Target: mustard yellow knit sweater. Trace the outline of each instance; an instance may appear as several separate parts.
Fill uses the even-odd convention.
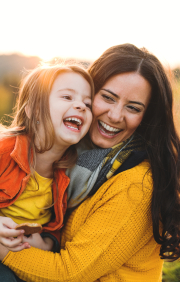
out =
[[[105,281],[112,282],[120,281],[127,282],[139,281],[148,282],[156,282],[161,281],[161,274],[163,261],[159,257],[159,251],[160,247],[155,241],[153,237],[151,213],[152,179],[149,171],[149,163],[146,161],[133,168],[113,177],[109,180],[97,191],[95,195],[83,202],[71,215],[63,230],[61,244],[61,252],[56,254],[49,252],[33,248],[16,253],[9,252],[9,253],[2,262],[8,266],[22,279],[28,282],[51,282],[61,281],[66,282],[92,282],[96,281],[105,282]]]

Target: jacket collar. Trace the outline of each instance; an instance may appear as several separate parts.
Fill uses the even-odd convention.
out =
[[[30,169],[29,165],[28,158],[29,142],[27,136],[23,135],[20,135],[16,137],[15,144],[14,148],[10,155],[12,155],[11,156],[19,166],[24,171],[28,174],[30,173]]]

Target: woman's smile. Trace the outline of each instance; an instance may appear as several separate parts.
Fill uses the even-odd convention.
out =
[[[118,135],[123,129],[118,128],[110,126],[110,125],[100,120],[98,120],[98,128],[100,132],[100,134],[101,134],[107,138],[113,138],[113,137]]]

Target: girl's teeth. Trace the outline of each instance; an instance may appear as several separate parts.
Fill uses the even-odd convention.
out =
[[[77,128],[67,125],[67,127],[78,130]]]
[[[82,121],[81,120],[77,118],[72,118],[74,117],[70,118],[72,117],[68,118],[65,119],[68,121],[69,121],[73,120],[77,122],[79,126],[80,125],[82,124]]]

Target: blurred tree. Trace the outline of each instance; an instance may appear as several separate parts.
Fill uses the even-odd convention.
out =
[[[7,74],[13,74],[17,75],[21,77],[24,69],[28,69],[29,70],[35,68],[40,62],[41,61],[40,58],[36,57],[28,57],[21,55],[17,54],[14,54],[10,55],[0,55],[0,82],[2,81],[3,77]]]
[[[6,114],[10,114],[12,111],[14,99],[13,94],[8,88],[2,85],[0,85],[0,118],[1,118]],[[8,116],[7,118],[3,117],[8,121],[9,121],[9,120]]]
[[[174,75],[177,80],[180,80],[180,68],[175,68],[173,71]]]
[[[14,73],[9,73],[5,75],[2,78],[1,84],[6,88],[11,91],[14,91],[18,89],[20,82],[21,78],[20,75],[18,75]]]
[[[2,124],[6,119],[9,123],[10,119],[4,115],[8,115],[12,113],[12,108],[14,107],[16,98],[15,92],[17,94],[20,83],[20,81],[26,69],[27,70],[32,69],[36,67],[40,62],[40,58],[36,57],[28,57],[21,55],[15,54],[11,54],[13,55],[1,55],[0,58],[0,117]]]

